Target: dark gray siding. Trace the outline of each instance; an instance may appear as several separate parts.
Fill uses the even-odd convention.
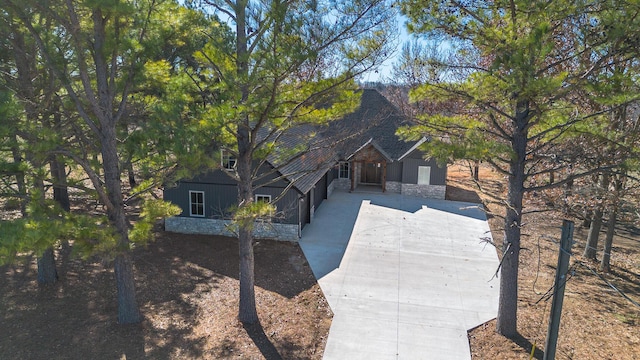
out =
[[[184,179],[180,182],[185,183],[205,183],[224,184],[235,185],[236,181],[225,173],[227,170],[214,170],[216,171],[211,171],[207,173],[198,175],[191,179]]]
[[[315,209],[317,209],[320,205],[325,198],[326,200],[327,194],[327,176],[325,175],[319,180],[311,191],[313,191],[313,200]]]
[[[205,195],[205,218],[213,218],[220,219],[229,217],[231,207],[237,205],[237,185],[234,180],[227,175],[221,169],[179,182],[176,187],[164,189],[164,199],[181,207],[184,211],[180,216],[189,217],[189,190],[204,191]],[[298,224],[299,216],[298,210],[300,194],[295,189],[289,189],[276,204],[278,213],[273,221],[277,222]],[[274,201],[280,195],[285,187],[285,181],[277,181],[276,183],[255,188],[254,194],[270,195]],[[267,178],[273,179],[277,175],[272,175]]]
[[[407,158],[414,159],[420,159],[420,160],[424,159],[424,153],[417,149],[413,151],[406,156],[405,159]]]
[[[338,178],[338,168],[339,167],[335,166],[328,171],[326,175],[327,177],[327,184],[330,184],[334,179]]]
[[[237,189],[236,185],[207,184],[201,183],[185,183],[179,182],[177,187],[164,189],[164,199],[177,205],[184,210],[180,216],[189,216],[189,191],[203,191],[205,195],[205,200],[204,209],[206,218],[221,218],[225,217],[225,213],[231,205],[237,203]]]
[[[403,183],[412,184],[417,184],[418,172],[418,166],[431,166],[431,177],[430,181],[431,185],[445,185],[447,172],[446,166],[441,168],[434,159],[426,160],[422,159],[422,153],[416,150],[403,159],[402,180]]]
[[[276,202],[277,210],[277,214],[273,221],[280,223],[285,223],[298,224],[298,211],[300,195],[296,190],[290,189],[284,194],[280,200]],[[261,187],[255,190],[255,194],[264,195],[271,195],[272,199],[274,200],[281,195],[283,189],[278,187]],[[234,200],[234,206],[236,203]]]
[[[386,181],[402,182],[402,175],[403,163],[398,161],[395,161],[391,163],[387,163],[387,166]]]
[[[299,212],[298,210],[301,227],[302,228],[308,223],[310,222],[310,205],[311,201],[310,196],[310,192],[302,196],[301,200],[299,202]]]
[[[184,179],[180,182],[187,183],[204,183],[221,184],[236,185],[236,181],[226,173],[226,170],[216,170],[198,175],[191,179]],[[261,170],[260,173],[267,174],[264,179],[260,179],[255,185],[257,187],[263,184],[269,183],[268,186],[285,188],[287,184],[286,180],[281,179],[274,182],[271,182],[281,175],[266,163]]]

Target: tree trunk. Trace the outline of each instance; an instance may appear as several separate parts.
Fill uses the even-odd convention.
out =
[[[569,198],[571,197],[573,188],[574,182],[575,181],[571,180],[567,182],[563,188],[563,212],[565,216],[569,216],[570,214]]]
[[[505,235],[502,248],[503,256],[500,277],[500,285],[499,304],[497,320],[497,331],[501,334],[507,337],[513,337],[517,335],[517,310],[518,288],[519,256],[520,249],[522,202],[523,195],[522,182],[520,182],[522,175],[515,176],[511,175],[509,183],[509,190],[508,199],[509,207],[506,212],[505,223]]]
[[[141,318],[136,298],[136,294],[132,262],[129,255],[128,225],[125,214],[119,165],[119,159],[117,151],[117,142],[115,130],[115,126],[103,126],[101,142],[105,185],[111,205],[107,209],[109,219],[116,229],[119,235],[116,257],[114,263],[114,268],[116,280],[118,305],[118,322],[122,324],[139,323]]]
[[[128,160],[126,166],[127,170],[128,180],[129,184],[132,189],[136,187],[137,183],[135,177],[135,173],[132,165],[130,160]]]
[[[614,190],[610,200],[609,216],[603,254],[601,261],[600,268],[601,271],[610,272],[610,262],[613,240],[615,233],[615,228],[619,207],[620,195],[624,185],[624,180],[627,174],[623,172],[615,176],[613,180]]]
[[[599,204],[595,209],[589,230],[586,243],[585,248],[583,255],[586,258],[595,260],[596,258],[597,249],[599,234],[601,230],[603,211],[603,205]]]
[[[479,181],[479,175],[480,161],[475,161],[473,168],[473,178],[474,180]]]
[[[500,289],[496,331],[504,336],[514,338],[517,334],[518,278],[522,212],[522,204],[524,192],[526,151],[527,145],[527,125],[529,118],[528,102],[519,102],[516,107],[517,111],[515,121],[513,125],[512,149],[515,154],[510,164],[509,184],[505,222],[505,235],[502,248],[503,256],[500,277]]]
[[[70,200],[68,190],[66,169],[63,161],[60,161],[59,157],[55,156],[50,159],[50,168],[52,176],[53,184],[53,199],[61,206],[63,210],[69,212],[70,210]]]
[[[255,285],[254,262],[253,237],[250,229],[239,228],[239,250],[240,262],[239,266],[240,276],[240,287],[239,310],[238,318],[242,323],[251,324],[258,322],[258,318],[255,299]]]
[[[239,254],[240,288],[239,311],[238,317],[241,322],[248,324],[258,323],[258,319],[255,301],[255,293],[254,284],[255,280],[254,267],[253,237],[252,233],[253,223],[253,217],[248,215],[246,219],[239,219]],[[252,175],[252,147],[251,128],[248,115],[242,113],[238,126],[237,134],[238,156],[236,167],[239,179],[238,186],[238,202],[240,210],[253,202]],[[248,1],[242,0],[237,2],[236,9],[236,26],[237,56],[236,63],[239,79],[248,79],[248,74],[246,24],[245,20]],[[247,84],[240,84],[241,103],[247,102],[249,91]]]
[[[609,217],[607,224],[607,229],[604,247],[602,259],[601,258],[600,270],[606,272],[610,272],[610,260],[614,234],[615,236],[615,227],[617,219],[617,214],[618,210],[617,208],[617,204],[613,203],[611,206]]]
[[[245,215],[247,217],[238,219],[239,231],[239,256],[240,288],[239,311],[238,317],[241,322],[248,324],[252,324],[258,322],[257,310],[256,309],[254,284],[255,280],[254,267],[253,237],[252,230],[254,223],[253,216]],[[252,159],[251,152],[251,145],[247,128],[238,129],[238,143],[239,155],[237,165],[238,176],[240,180],[238,184],[238,202],[240,211],[242,212],[242,208],[250,206],[253,202],[253,194],[251,172]]]
[[[107,195],[107,214],[110,222],[116,229],[118,237],[114,267],[117,288],[118,312],[118,322],[122,324],[139,323],[141,318],[136,298],[135,282],[132,262],[129,255],[130,247],[128,235],[129,225],[126,216],[123,198],[120,162],[117,145],[118,141],[116,129],[118,119],[114,104],[116,91],[110,79],[110,72],[114,70],[109,68],[109,62],[106,58],[105,45],[107,38],[106,32],[108,17],[104,17],[100,8],[95,8],[91,15],[93,22],[93,40],[92,45],[94,52],[96,97],[91,99],[93,111],[100,123],[100,128],[96,130],[100,140],[102,160],[102,169],[104,173],[104,184]],[[126,96],[121,100],[126,102]]]
[[[19,170],[15,175],[18,192],[20,199],[20,208],[22,216],[25,217],[27,216],[26,207],[27,203],[25,173]],[[12,154],[14,163],[17,165],[21,164],[23,160],[17,145],[12,147]],[[18,143],[17,136],[14,135],[14,141],[16,144]]]
[[[53,248],[49,246],[44,252],[37,260],[37,265],[38,270],[37,275],[37,280],[40,285],[47,285],[54,284],[58,279]]]
[[[70,202],[67,179],[66,164],[62,157],[54,154],[50,159],[49,163],[53,182],[53,199],[61,206],[63,210],[69,212],[70,210]],[[53,116],[53,121],[51,126],[56,133],[63,133],[61,114],[59,107]],[[56,106],[61,106],[57,101]]]
[[[593,215],[593,211],[590,209],[585,209],[583,213],[583,218],[582,227],[585,228],[589,228],[591,225]]]
[[[603,201],[596,205],[589,230],[585,248],[583,255],[585,258],[595,260],[596,258],[598,241],[602,225],[602,218],[605,205]],[[610,183],[610,178],[609,174],[605,173],[600,176],[598,183],[597,184],[597,195],[607,191]]]
[[[58,279],[54,254],[53,247],[49,246],[37,260],[37,280],[40,285],[47,285],[54,284]],[[30,195],[30,200],[37,202],[38,208],[43,209],[46,207],[45,202],[45,191],[43,179],[36,175],[33,184],[34,193]],[[42,168],[43,164],[39,161],[31,153],[27,153],[27,157],[30,163],[36,168]],[[43,216],[38,214],[34,216]]]
[[[116,279],[118,306],[118,322],[122,324],[140,323],[141,317],[136,299],[136,294],[132,262],[128,253],[127,252],[123,252],[116,256],[114,263],[114,270]]]
[[[255,301],[255,295],[254,284],[255,280],[254,267],[253,234],[252,235],[253,221],[253,216],[245,216],[247,217],[238,219],[239,231],[239,256],[240,288],[239,311],[238,317],[241,322],[249,324],[257,323],[258,319]],[[247,131],[239,130],[238,133],[239,155],[237,166],[238,175],[240,179],[238,186],[238,202],[240,210],[244,207],[250,206],[253,202],[253,196],[251,174],[251,159]]]

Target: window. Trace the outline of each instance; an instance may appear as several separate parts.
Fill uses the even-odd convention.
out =
[[[204,208],[204,192],[200,191],[189,191],[190,203],[190,216],[199,217],[205,217]]]
[[[223,169],[228,170],[234,170],[236,166],[236,159],[233,154],[232,154],[228,151],[222,150],[221,157],[221,164]]]
[[[271,203],[272,198],[271,195],[267,195],[257,194],[255,196],[255,200],[256,204],[258,202]],[[265,215],[260,217],[258,219],[262,221],[269,221],[274,214],[274,208],[272,207],[265,213],[261,215]]]
[[[430,173],[431,167],[429,166],[419,166],[418,169],[418,175],[417,184],[430,185]]]
[[[255,197],[255,201],[258,202],[263,202],[270,203],[271,201],[271,195],[264,195],[256,194]]]
[[[342,178],[346,179],[350,178],[350,163],[348,162],[340,162],[339,165],[338,178]]]

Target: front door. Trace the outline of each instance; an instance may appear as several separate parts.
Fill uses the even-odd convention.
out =
[[[370,184],[381,184],[382,172],[382,167],[380,163],[364,162],[361,173],[361,183]]]

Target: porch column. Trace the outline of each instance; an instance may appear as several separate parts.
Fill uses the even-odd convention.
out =
[[[385,161],[381,164],[383,164],[382,179],[382,189],[383,193],[386,192],[386,178],[387,162]]]
[[[351,174],[350,178],[351,182],[350,191],[354,191],[355,187],[355,167],[357,162],[353,161],[351,163],[350,170]]]

